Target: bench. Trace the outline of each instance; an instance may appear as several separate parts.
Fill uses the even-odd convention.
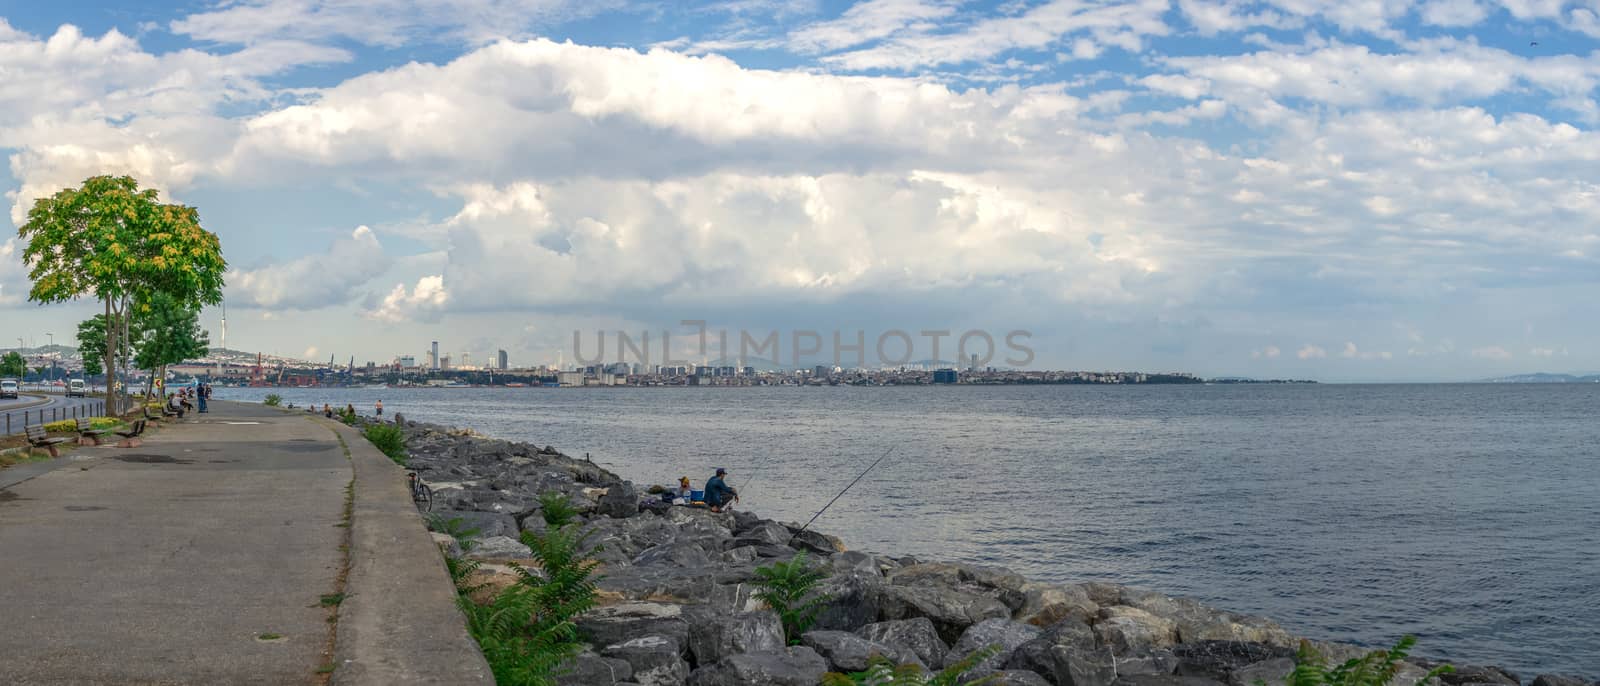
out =
[[[139,438],[146,428],[147,420],[143,419],[138,419],[127,431],[114,431],[113,433],[123,438],[117,445],[117,447],[127,448],[138,447],[142,442]]]
[[[60,457],[56,446],[69,440],[65,438],[50,438],[42,425],[26,425],[25,430],[26,438],[30,448],[41,448],[46,450],[51,457]]]
[[[173,409],[170,404],[163,404],[161,408],[162,418],[175,417],[179,419],[183,418],[184,410],[181,404],[177,409]]]
[[[88,441],[87,445],[92,445],[96,446],[100,445],[100,436],[110,432],[107,430],[97,430],[93,429],[92,422],[87,418],[81,417],[76,419],[76,429],[79,434],[79,445],[85,445],[84,441]]]

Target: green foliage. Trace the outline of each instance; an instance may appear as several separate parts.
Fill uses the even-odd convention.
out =
[[[351,406],[337,411],[336,415],[341,422],[347,425],[355,425],[359,417],[355,410]]]
[[[131,317],[130,338],[135,351],[134,362],[139,368],[153,371],[160,367],[203,356],[208,352],[209,336],[199,325],[200,304],[165,293],[155,292],[134,303]]]
[[[868,670],[847,674],[827,673],[821,682],[822,686],[885,686],[891,684],[898,686],[955,686],[962,683],[961,676],[979,663],[999,653],[1001,645],[990,645],[973,652],[962,660],[930,675],[918,664],[895,665],[885,657],[875,656],[870,659]],[[979,686],[996,682],[996,677],[992,675],[965,682],[969,686]]]
[[[403,431],[397,426],[386,424],[373,424],[365,428],[363,434],[370,442],[393,461],[402,466],[407,465],[407,458]]]
[[[155,294],[166,294],[188,307],[219,303],[227,265],[222,255],[218,237],[200,227],[198,212],[194,207],[159,202],[159,194],[153,189],[141,189],[132,177],[95,176],[85,180],[80,188],[67,188],[34,202],[17,234],[26,242],[22,255],[32,281],[28,299],[45,304],[63,302],[91,295],[104,303],[107,322],[104,351],[108,388],[118,389],[114,363],[132,303],[150,301]],[[115,392],[111,399],[115,411]]]
[[[465,583],[479,563],[445,558],[461,595],[459,601],[471,632],[489,663],[498,685],[555,686],[561,667],[583,647],[572,619],[595,606],[596,578],[592,575],[598,563],[591,558],[594,550],[586,548],[589,535],[578,532],[576,527],[552,528],[541,534],[526,531],[521,535],[540,567],[537,572],[513,564],[519,580],[484,604],[474,603],[468,596],[485,588]]]
[[[125,423],[115,418],[107,417],[90,417],[91,429],[98,430],[110,429],[121,426]],[[45,424],[44,429],[48,432],[77,432],[76,419],[69,419]]]
[[[282,401],[282,396],[274,393],[275,394],[269,394],[264,398],[263,403],[268,406],[277,407],[281,405]]]
[[[7,377],[15,377],[20,380],[25,374],[27,369],[24,358],[17,351],[11,351],[0,357],[0,376]]]
[[[346,596],[343,592],[321,595],[319,601],[320,606],[331,607],[341,605]]]
[[[106,317],[102,313],[80,323],[77,330],[77,340],[85,376],[96,376],[103,373],[105,356],[107,350],[106,333]]]
[[[815,586],[830,575],[824,568],[810,566],[806,551],[800,551],[788,562],[778,562],[755,569],[758,578],[754,583],[757,589],[753,596],[766,604],[780,615],[787,640],[790,645],[797,645],[800,637],[814,622],[823,602],[829,599],[825,595],[813,593]]]
[[[1287,686],[1387,686],[1395,677],[1416,641],[1415,636],[1407,635],[1400,639],[1392,649],[1374,651],[1362,657],[1351,659],[1335,667],[1329,667],[1325,658],[1306,641],[1302,641],[1296,655],[1296,667],[1286,680]],[[1448,664],[1430,670],[1419,683],[1423,683],[1441,674],[1453,672],[1454,668]],[[1264,682],[1257,680],[1258,686]]]
[[[567,495],[554,491],[543,493],[539,498],[542,517],[548,526],[552,528],[558,528],[563,527],[572,522],[579,513],[576,507],[572,505]]]

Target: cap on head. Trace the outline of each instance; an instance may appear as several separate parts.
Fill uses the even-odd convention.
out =
[[[727,473],[727,470],[723,468],[718,468],[715,473],[718,475],[723,475]]]

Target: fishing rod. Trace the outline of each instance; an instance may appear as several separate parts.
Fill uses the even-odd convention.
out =
[[[888,450],[864,470],[851,482],[837,494],[804,525],[791,536],[790,544],[828,509],[868,473],[892,453],[897,446],[891,446]]]

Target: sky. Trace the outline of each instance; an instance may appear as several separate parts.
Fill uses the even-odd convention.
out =
[[[591,356],[596,332],[650,334],[657,364],[664,332],[681,351],[704,320],[712,338],[819,332],[825,357],[835,331],[850,345],[862,331],[869,360],[886,331],[909,332],[917,359],[930,357],[931,331],[968,332],[1025,332],[1031,368],[1168,371],[1317,380],[1461,380],[1528,372],[1600,370],[1600,0],[1143,0],[1118,4],[1075,0],[721,0],[701,3],[600,0],[192,0],[169,3],[0,0],[0,225],[0,345],[67,340],[94,304],[35,305],[15,232],[34,200],[98,174],[131,174],[169,200],[194,206],[225,247],[228,348],[310,358],[384,362],[428,347],[478,362],[504,348],[514,365],[573,361],[575,330]],[[222,309],[208,307],[203,322],[218,343]]]

